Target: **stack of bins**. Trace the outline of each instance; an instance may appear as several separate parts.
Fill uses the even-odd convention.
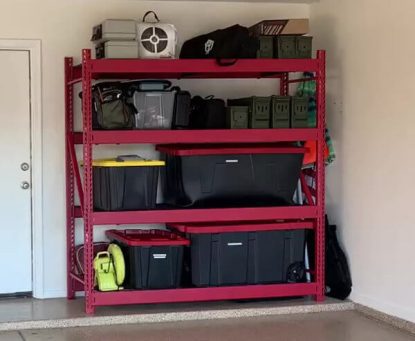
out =
[[[104,21],[100,24],[93,27],[93,32],[91,40],[95,43],[96,57],[98,59],[102,58],[125,59],[131,59],[138,58],[138,44],[136,40],[136,23],[134,20],[116,19],[109,19]]]
[[[281,223],[269,222],[262,223],[228,224],[173,224],[168,226],[171,230],[183,233],[191,242],[190,248],[191,280],[192,284],[198,287],[236,285],[246,285],[280,283],[294,283],[304,281],[305,275],[304,259],[305,239],[305,229],[288,229],[291,225],[285,224],[286,230],[281,230]]]
[[[155,289],[176,288],[180,286],[182,273],[183,253],[184,246],[189,246],[188,240],[168,231],[160,230],[125,230],[121,231],[113,230],[109,230],[105,233],[110,240],[119,244],[124,254],[126,265],[126,288],[133,289]]]

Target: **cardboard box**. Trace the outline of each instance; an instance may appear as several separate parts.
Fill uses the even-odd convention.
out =
[[[287,19],[285,20],[265,20],[258,23],[249,28],[251,34],[255,36],[266,35],[273,35],[271,36],[280,35],[303,35],[309,32],[309,19]]]

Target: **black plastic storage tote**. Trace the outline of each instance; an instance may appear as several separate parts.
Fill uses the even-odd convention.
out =
[[[126,288],[137,289],[152,289],[175,288],[179,287],[181,279],[183,256],[183,247],[189,245],[188,240],[173,233],[166,230],[151,230],[110,230],[106,231],[107,237],[112,241],[116,241],[120,246],[123,252],[126,263]]]
[[[283,205],[291,205],[299,177],[305,149],[291,146],[269,145],[213,145],[158,145],[157,150],[161,152],[166,164],[161,173],[161,178],[164,200],[167,204],[179,206],[218,207],[231,207]]]

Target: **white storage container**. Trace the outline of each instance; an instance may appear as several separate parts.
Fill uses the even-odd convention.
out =
[[[160,22],[157,16],[153,11],[149,11],[144,15],[142,23],[137,23],[137,38],[139,45],[139,57],[142,58],[152,59],[163,58],[175,58],[175,54],[177,41],[177,33],[174,25]],[[146,18],[149,14],[153,14],[155,19],[153,22],[146,22]]]
[[[136,39],[136,20],[112,19],[107,19],[100,24],[93,27],[93,32],[91,40],[96,43],[99,43],[111,40],[131,41]]]
[[[136,41],[109,41],[96,45],[96,58],[99,59],[103,58],[122,59],[133,59],[138,58],[138,45]]]

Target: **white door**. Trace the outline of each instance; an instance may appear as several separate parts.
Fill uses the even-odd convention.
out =
[[[32,292],[32,239],[31,216],[31,155],[30,104],[29,51],[0,50],[0,242],[0,295],[5,294]]]

